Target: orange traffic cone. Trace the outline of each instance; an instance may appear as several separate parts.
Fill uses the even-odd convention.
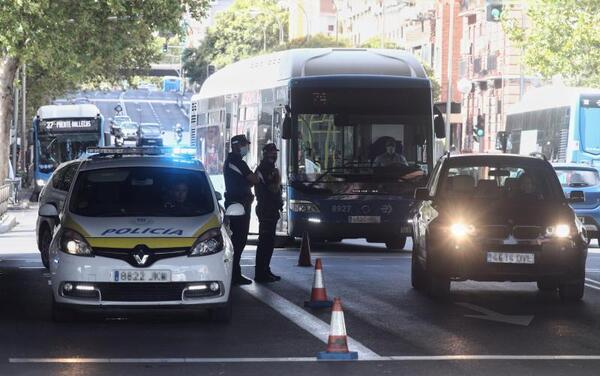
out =
[[[340,298],[334,298],[328,343],[326,351],[318,353],[317,358],[324,360],[353,360],[358,359],[358,353],[349,351],[343,311]]]
[[[304,232],[302,240],[301,245],[298,263],[298,266],[305,267],[311,267],[312,265],[310,251],[310,238],[308,232]]]
[[[320,258],[316,258],[315,271],[310,301],[305,301],[304,306],[311,308],[327,308],[332,306],[333,302],[327,299],[327,295],[326,290],[324,283],[322,271],[322,263]]]

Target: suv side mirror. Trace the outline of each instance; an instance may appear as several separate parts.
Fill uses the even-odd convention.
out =
[[[570,192],[568,201],[571,203],[580,203],[585,201],[585,194],[583,191],[575,190]]]
[[[54,205],[50,204],[45,204],[40,207],[38,211],[38,215],[42,217],[47,217],[54,218],[58,217],[58,211],[56,207]]]
[[[443,118],[443,116],[441,112],[438,108],[434,106],[434,131],[436,138],[440,139],[446,137],[445,130],[445,122]]]
[[[245,215],[245,210],[243,205],[238,203],[233,203],[227,207],[225,214],[225,216],[241,216]]]
[[[217,191],[215,191],[215,194],[217,201],[221,201],[223,198],[221,193]]]
[[[429,190],[426,188],[416,188],[414,196],[415,200],[419,201],[423,201],[430,200],[431,198],[431,196],[429,194]]]

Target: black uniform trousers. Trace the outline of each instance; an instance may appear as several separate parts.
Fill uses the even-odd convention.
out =
[[[248,205],[244,205],[245,209],[245,214],[242,216],[233,216],[229,217],[230,229],[232,233],[231,239],[234,251],[233,270],[233,279],[242,275],[240,264],[242,253],[246,245],[248,236],[251,214],[251,207]]]
[[[259,219],[259,236],[256,254],[255,271],[255,278],[267,277],[270,271],[270,263],[274,249],[276,232],[276,227],[278,220],[274,218],[264,219]]]

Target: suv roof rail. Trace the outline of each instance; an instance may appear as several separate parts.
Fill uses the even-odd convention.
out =
[[[528,155],[535,158],[541,159],[545,161],[548,161],[547,157],[542,153],[540,152],[533,152]]]

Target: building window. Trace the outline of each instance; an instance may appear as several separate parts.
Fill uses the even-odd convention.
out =
[[[473,60],[473,69],[474,73],[479,73],[481,70],[481,58],[477,58]]]
[[[328,25],[328,30],[329,32],[333,32],[334,30],[334,25]]]

